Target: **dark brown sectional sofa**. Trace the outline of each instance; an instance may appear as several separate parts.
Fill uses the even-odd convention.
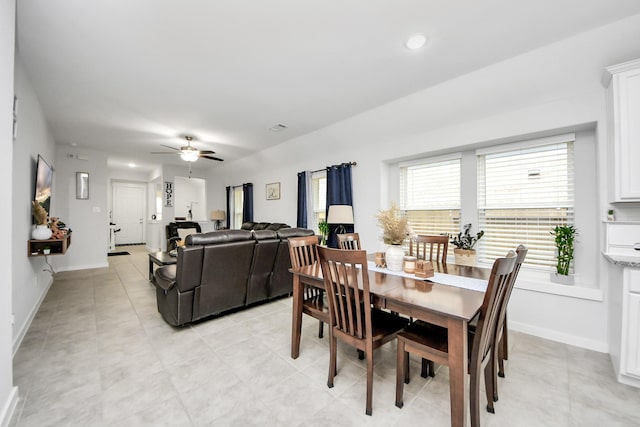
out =
[[[314,234],[313,230],[297,228],[282,228],[278,230],[223,230],[200,234],[189,235],[185,240],[185,246],[178,249],[176,264],[159,268],[154,272],[158,309],[167,323],[175,326],[182,325],[231,310],[247,306],[289,294],[292,290],[292,275],[288,270],[291,266],[287,239],[291,237],[308,236]]]

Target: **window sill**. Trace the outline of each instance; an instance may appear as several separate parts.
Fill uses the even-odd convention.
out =
[[[604,295],[602,290],[593,287],[581,286],[579,279],[574,285],[564,285],[555,283],[550,281],[548,272],[532,271],[524,271],[524,269],[520,271],[514,288],[528,291],[544,293],[563,296],[572,298],[588,300],[601,302],[604,301]],[[491,268],[491,266],[486,267]]]

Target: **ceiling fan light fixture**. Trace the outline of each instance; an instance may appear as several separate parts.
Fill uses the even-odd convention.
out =
[[[189,147],[183,147],[180,154],[181,159],[188,162],[194,162],[198,160],[199,156],[199,151],[196,149]]]

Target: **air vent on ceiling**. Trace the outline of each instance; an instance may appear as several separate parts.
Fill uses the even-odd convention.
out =
[[[278,124],[268,129],[274,132],[279,132],[287,129],[287,126],[283,124]]]

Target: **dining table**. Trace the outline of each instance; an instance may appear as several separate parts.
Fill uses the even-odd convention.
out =
[[[466,379],[468,364],[468,324],[478,312],[483,302],[484,291],[471,289],[464,286],[465,279],[475,283],[488,280],[490,275],[490,269],[480,267],[441,263],[433,261],[435,277],[427,278],[418,278],[412,275],[400,274],[376,267],[367,268],[370,290],[374,306],[444,327],[448,330],[449,371],[451,422],[451,427],[466,426],[469,402],[468,385]],[[309,265],[289,269],[293,275],[293,301],[291,357],[295,359],[299,357],[304,284],[324,289],[324,280],[319,263]],[[446,281],[454,284],[438,283],[438,276],[443,283],[445,277],[452,279]]]

